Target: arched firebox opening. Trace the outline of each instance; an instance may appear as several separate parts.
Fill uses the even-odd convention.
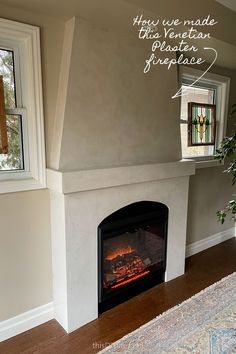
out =
[[[166,266],[166,252],[167,238],[168,216],[168,207],[162,203],[149,201],[142,201],[131,204],[120,209],[110,215],[103,220],[98,227],[98,304],[100,313],[126,300],[151,287],[164,281]]]

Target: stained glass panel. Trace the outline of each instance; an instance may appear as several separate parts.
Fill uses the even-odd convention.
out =
[[[216,106],[211,104],[203,104],[199,103],[189,102],[188,105],[188,146],[194,146],[215,145],[216,120]]]

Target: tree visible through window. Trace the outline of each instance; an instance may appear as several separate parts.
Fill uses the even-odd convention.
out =
[[[4,91],[5,98],[6,120],[7,128],[8,146],[8,150],[7,154],[0,154],[0,170],[22,170],[24,167],[23,155],[22,140],[22,116],[13,111],[17,108],[16,79],[15,80],[14,60],[14,51],[2,48],[0,48],[0,73],[3,77]]]

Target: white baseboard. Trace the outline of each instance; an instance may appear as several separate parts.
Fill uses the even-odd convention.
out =
[[[198,241],[188,245],[186,248],[186,258],[204,250],[216,245],[229,239],[233,237],[235,237],[235,227],[229,229],[216,234],[203,239],[203,240]]]
[[[36,308],[4,321],[0,322],[0,342],[31,329],[48,321],[54,318],[53,302],[44,305]]]

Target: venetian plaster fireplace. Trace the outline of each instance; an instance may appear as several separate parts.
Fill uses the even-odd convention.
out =
[[[161,203],[146,201],[141,201],[127,206],[113,213],[102,221],[98,228],[98,311],[102,312],[131,297],[159,283],[164,281],[166,265],[166,250],[168,215],[168,208]]]
[[[147,46],[131,33],[104,28],[78,18],[72,18],[66,25],[56,108],[54,132],[50,155],[50,164],[54,169],[47,170],[47,185],[51,192],[52,257],[53,269],[53,289],[55,317],[68,333],[99,317],[98,316],[99,299],[98,292],[98,227],[108,216],[131,204],[144,201],[164,204],[168,209],[168,224],[164,280],[167,281],[184,274],[189,176],[195,173],[195,162],[178,160],[181,155],[179,118],[179,101],[170,99],[178,89],[177,68],[175,65],[169,70],[160,65],[149,75],[144,75],[142,70],[144,61],[147,55]],[[163,79],[166,84],[163,88]]]
[[[102,226],[107,217],[127,206],[143,201],[164,204],[168,210],[168,226],[166,248],[166,258],[163,262],[163,272],[160,277],[157,273],[153,276],[155,284],[162,280],[168,281],[183,274],[185,265],[186,232],[189,176],[195,173],[195,163],[190,161],[182,161],[178,162],[119,167],[68,172],[63,172],[51,170],[47,170],[47,182],[51,192],[52,247],[53,271],[53,284],[55,315],[56,320],[61,324],[66,331],[70,332],[97,318],[99,310],[98,247],[98,228]],[[145,223],[139,225],[138,229],[152,227],[153,224]],[[147,255],[138,253],[145,262],[149,262]],[[128,246],[132,248],[135,244],[125,245],[127,253],[129,251]],[[166,233],[162,230],[164,239]],[[129,211],[129,216],[133,213]]]

